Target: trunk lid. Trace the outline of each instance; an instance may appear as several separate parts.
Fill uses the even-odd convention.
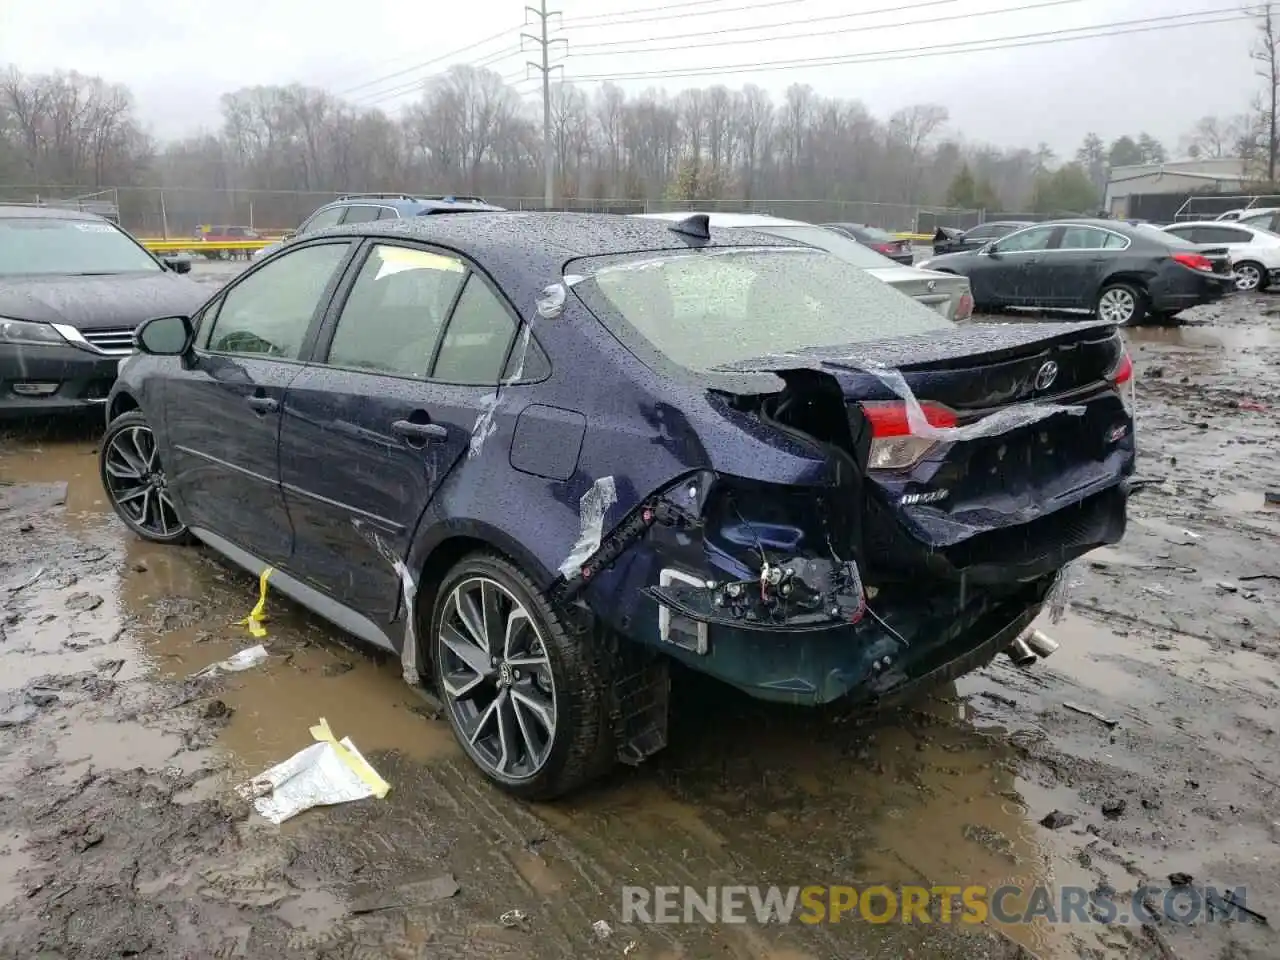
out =
[[[871,268],[867,272],[948,319],[952,319],[952,303],[958,301],[961,289],[968,285],[968,278],[903,265],[903,266]]]
[[[817,372],[835,379],[843,396],[857,458],[867,477],[863,554],[879,577],[964,576],[974,583],[1027,579],[1049,573],[1095,546],[1117,541],[1124,531],[1124,478],[1132,472],[1134,447],[1131,415],[1114,377],[1125,357],[1124,345],[1113,324],[1097,323],[983,324],[842,347],[815,348],[751,363],[750,369],[779,373],[798,394]],[[867,414],[870,406],[887,402],[946,407],[955,424],[924,434],[920,459],[887,469],[868,468],[869,452],[879,430]]]

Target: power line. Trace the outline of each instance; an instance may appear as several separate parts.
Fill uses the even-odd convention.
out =
[[[688,50],[753,43],[762,43],[919,26],[983,16],[1037,11],[1046,8],[1085,2],[1085,0],[1045,0],[1041,2],[998,9],[977,11],[933,17],[928,20],[900,21],[893,23],[849,27],[780,36],[741,38],[675,46],[649,47],[621,50],[595,50],[596,47],[612,47],[618,44],[639,42],[635,41],[617,41],[587,45],[585,50],[576,47],[573,57],[618,56],[639,53]],[[659,43],[671,40],[712,36],[723,33],[736,33],[751,30],[768,30],[829,20],[891,12],[899,12],[956,2],[956,0],[929,0],[916,5],[891,7],[851,14],[841,14],[775,24],[726,28],[698,33],[652,38],[642,42]]]
[[[575,26],[582,31],[604,27],[623,26],[675,19],[685,19],[703,16],[750,12],[757,10],[805,2],[805,0],[765,0],[765,2],[754,3],[725,8],[684,13],[667,13],[649,17],[594,23],[585,23],[572,19],[565,21],[562,25]],[[630,13],[620,13],[615,16],[628,17]],[[661,8],[649,8],[655,10]],[[631,11],[637,13],[643,11]]]
[[[1233,7],[1206,11],[995,38],[885,51],[874,51],[863,54],[850,54],[691,68],[686,70],[672,69],[566,77],[566,82],[595,82],[633,80],[691,78],[740,73],[868,63],[905,61],[959,53],[985,52],[1063,42],[1159,31],[1194,25],[1206,25],[1251,19],[1252,15]],[[1168,19],[1213,15],[1221,13],[1232,14],[1214,19],[1171,23],[1156,23]],[[1073,36],[1065,34],[1087,30],[1103,31]],[[1136,24],[1128,29],[1111,29]]]
[[[431,76],[422,76],[388,90],[373,93],[361,98],[356,98],[358,103],[363,106],[369,107],[398,98],[404,95],[418,90],[431,79]],[[476,69],[485,68],[523,53],[522,47],[517,46],[492,55],[469,65]]]
[[[471,51],[478,47],[488,44],[520,29],[519,25],[502,30],[493,35],[429,60],[420,62],[414,65],[355,86],[338,91],[338,95],[344,95],[400,77]]]
[[[728,2],[728,0],[686,0],[686,2],[681,2],[610,13],[578,16],[569,18],[561,22],[570,24],[609,19],[669,10],[685,9],[693,7],[699,7]]]
[[[776,23],[709,29],[689,33],[647,38],[642,42],[659,42],[744,32],[847,19],[854,17],[870,16],[885,13],[899,13],[958,2],[958,0],[926,0],[920,3],[902,4],[871,10],[811,17],[800,20],[792,20]],[[631,39],[593,42],[582,45],[581,49],[594,49],[604,47],[613,47],[641,42]]]

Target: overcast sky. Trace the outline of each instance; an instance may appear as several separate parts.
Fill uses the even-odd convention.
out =
[[[1202,114],[1236,114],[1245,110],[1259,83],[1247,54],[1254,28],[1244,19],[1077,40],[1066,39],[999,50],[956,52],[955,47],[1052,32],[1171,17],[1162,24],[1130,23],[1112,30],[1241,16],[1240,4],[1219,0],[780,0],[561,0],[564,71],[568,79],[718,67],[733,68],[715,76],[642,78],[619,81],[628,89],[756,82],[779,96],[791,82],[810,83],[819,93],[859,98],[879,116],[914,102],[937,102],[951,111],[950,131],[1009,147],[1047,142],[1062,154],[1071,154],[1088,129],[1106,138],[1147,129],[1171,148]],[[72,68],[126,84],[135,92],[141,116],[157,136],[174,137],[219,125],[218,94],[251,84],[309,83],[394,112],[415,96],[415,81],[455,62],[482,63],[512,79],[527,96],[538,92],[535,81],[520,82],[526,57],[515,50],[524,19],[523,0],[361,0],[356,4],[318,0],[220,0],[210,5],[181,0],[131,0],[113,5],[94,0],[0,0],[0,61],[30,72]],[[864,62],[764,70],[769,62],[853,56]],[[453,57],[450,53],[505,31],[503,35]],[[714,42],[724,45],[678,50],[668,48]]]

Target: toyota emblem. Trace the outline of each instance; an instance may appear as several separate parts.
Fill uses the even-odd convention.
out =
[[[1058,373],[1058,364],[1052,360],[1044,363],[1037,372],[1034,382],[1035,390],[1042,391],[1049,389],[1055,381]]]

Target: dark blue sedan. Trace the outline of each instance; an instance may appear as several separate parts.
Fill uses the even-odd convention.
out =
[[[574,788],[620,760],[637,762],[666,744],[668,665],[674,659],[764,699],[799,704],[886,702],[976,668],[1019,641],[1070,560],[1122,536],[1134,453],[1130,361],[1112,324],[955,325],[825,251],[744,230],[710,230],[704,214],[673,223],[580,214],[478,213],[465,216],[370,222],[309,234],[253,266],[190,317],[160,317],[146,323],[112,393],[100,460],[102,481],[121,520],[155,542],[201,541],[286,595],[402,661],[407,682],[433,684],[463,748],[492,781],[523,797],[550,797]]]

